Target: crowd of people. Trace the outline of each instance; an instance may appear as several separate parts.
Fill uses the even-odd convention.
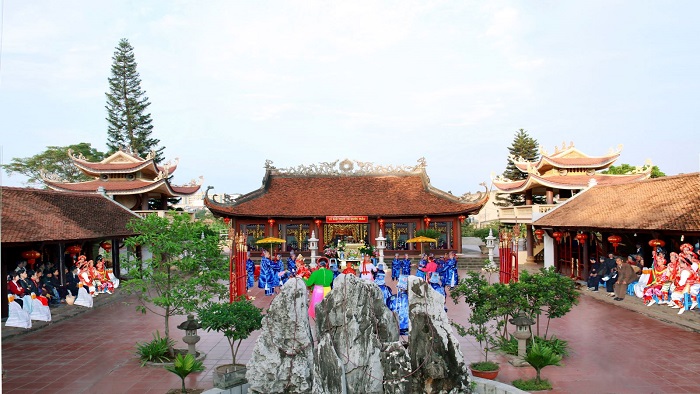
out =
[[[600,285],[604,284],[607,293],[617,301],[622,301],[626,294],[633,294],[644,302],[647,306],[658,305],[665,305],[678,310],[679,315],[698,306],[698,294],[700,290],[700,279],[698,254],[694,250],[692,244],[685,243],[680,246],[678,253],[672,252],[667,256],[667,251],[660,247],[655,248],[652,253],[652,267],[646,267],[641,253],[629,255],[626,260],[610,253],[607,258],[601,257],[599,262],[591,260],[591,272],[588,279],[588,289],[592,291],[598,291]]]
[[[456,256],[454,252],[447,253],[442,257],[435,258],[433,254],[423,254],[415,265],[406,253],[403,259],[396,253],[391,265],[391,280],[396,282],[397,293],[393,294],[392,288],[386,284],[387,268],[383,262],[375,264],[369,255],[362,256],[362,261],[356,264],[350,261],[346,261],[346,266],[341,272],[337,260],[321,257],[306,266],[303,255],[291,251],[285,262],[279,253],[273,257],[269,251],[263,251],[260,264],[256,265],[249,255],[246,263],[247,281],[247,289],[253,288],[257,279],[259,289],[264,289],[265,295],[272,296],[292,277],[302,278],[311,290],[309,315],[315,318],[315,307],[332,289],[334,280],[341,274],[355,275],[366,281],[375,283],[380,288],[384,304],[390,309],[398,314],[400,333],[405,334],[408,329],[408,295],[407,290],[408,276],[412,274],[428,282],[434,290],[445,297],[447,287],[453,288],[459,281]]]
[[[26,310],[29,306],[28,299],[38,299],[44,306],[54,306],[65,303],[67,299],[79,296],[80,288],[84,288],[87,296],[95,297],[99,294],[112,294],[119,281],[106,266],[104,258],[100,255],[96,257],[96,263],[92,260],[87,260],[86,256],[81,255],[64,271],[65,277],[65,284],[61,284],[59,268],[51,263],[40,263],[35,271],[27,267],[27,261],[20,261],[15,269],[8,275],[7,284],[8,296]]]

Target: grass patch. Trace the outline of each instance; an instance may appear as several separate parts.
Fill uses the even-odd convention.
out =
[[[512,385],[519,389],[526,391],[532,391],[551,390],[552,386],[550,382],[546,379],[542,379],[538,383],[536,378],[525,380],[519,379],[512,382]]]

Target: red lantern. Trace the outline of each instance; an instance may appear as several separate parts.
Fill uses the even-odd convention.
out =
[[[426,217],[422,220],[425,222],[425,226],[428,227],[430,222],[431,222],[431,219],[428,217]]]
[[[563,233],[559,231],[556,231],[552,233],[552,236],[556,239],[557,243],[560,243],[561,239],[564,235]]]
[[[26,251],[21,254],[21,256],[25,259],[26,259],[32,270],[34,269],[35,260],[41,257],[41,253],[38,253],[40,252],[33,250],[29,250],[31,251]]]
[[[74,245],[67,248],[66,247],[66,252],[71,255],[74,256],[75,256],[80,253],[81,249],[82,248],[78,245]]]
[[[538,229],[534,231],[534,233],[538,240],[542,240],[545,233],[546,232],[542,229]]]
[[[268,222],[270,226],[273,226],[275,222],[275,220],[273,219],[268,219]]]
[[[460,215],[459,214],[458,219],[461,222],[459,223],[464,223],[464,221],[466,218],[466,216],[462,215]]]
[[[316,226],[320,228],[321,224],[322,224],[322,220],[318,219],[317,219],[313,222],[317,225]]]
[[[579,243],[580,244],[581,244],[585,243],[588,237],[588,235],[584,233],[578,233],[575,238],[576,238]]]
[[[383,230],[384,226],[385,220],[381,218],[380,217],[377,221],[380,226],[380,228],[382,228]]]
[[[229,224],[231,219],[229,217],[225,217],[223,220],[226,225],[228,225]]]
[[[112,246],[110,242],[105,241],[100,244],[100,245],[102,248],[103,249],[108,253],[111,251]]]
[[[613,246],[616,252],[617,247],[619,243],[620,243],[622,239],[620,236],[616,235],[612,235],[607,238],[607,239]]]
[[[659,247],[663,248],[665,245],[665,241],[658,239],[651,239],[648,244],[653,248],[655,249],[658,247]]]

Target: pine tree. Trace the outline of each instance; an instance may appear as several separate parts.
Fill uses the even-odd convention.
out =
[[[107,102],[106,108],[108,113],[108,154],[113,153],[121,148],[126,148],[139,156],[143,158],[152,150],[156,151],[155,163],[160,163],[163,159],[163,147],[157,148],[161,140],[151,137],[153,128],[151,114],[146,112],[151,103],[141,88],[141,79],[136,69],[137,65],[132,47],[127,39],[123,38],[115,49],[109,82],[109,90],[106,94]]]
[[[517,131],[510,147],[508,148],[509,154],[520,160],[520,158],[532,162],[537,162],[539,158],[538,144],[536,140],[530,136],[527,131],[521,128]],[[524,196],[521,194],[515,194],[499,193],[496,197],[497,202],[494,203],[499,206],[524,205]],[[527,178],[527,173],[522,171],[516,167],[514,163],[508,158],[506,169],[503,173],[504,178],[515,181]],[[541,198],[534,197],[536,204]]]

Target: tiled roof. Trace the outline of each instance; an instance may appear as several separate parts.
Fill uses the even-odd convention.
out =
[[[554,189],[582,189],[588,186],[590,181],[594,178],[598,185],[605,185],[627,183],[645,179],[649,176],[648,172],[635,174],[625,175],[613,175],[597,173],[591,176],[587,175],[541,176],[529,174],[528,179],[509,182],[503,182],[493,181],[494,186],[503,192],[517,193],[537,187],[550,187]]]
[[[196,192],[200,187],[199,185],[193,186],[173,186],[168,183],[166,178],[156,181],[150,181],[141,179],[137,179],[130,181],[107,181],[97,180],[75,183],[67,183],[44,181],[50,188],[61,191],[84,192],[88,192],[97,193],[98,188],[102,186],[107,194],[129,194],[142,193],[152,191],[157,191],[170,196],[175,196],[188,195]]]
[[[126,223],[137,216],[117,203],[101,195],[93,194],[57,192],[56,191],[22,188],[2,187],[2,222],[1,243],[19,243],[53,241],[61,240],[66,241],[108,238],[134,235],[134,233],[126,228]]]
[[[265,217],[320,217],[328,215],[358,215],[390,217],[397,217],[423,215],[448,215],[476,213],[488,199],[488,193],[478,202],[462,202],[456,197],[432,187],[422,175],[347,176],[285,177],[272,175],[266,178],[261,189],[240,197],[232,204],[227,205],[216,203],[207,198],[204,203],[215,213],[234,216]]]
[[[543,157],[543,161],[547,161],[555,167],[560,168],[601,168],[607,166],[616,160],[619,156],[619,154],[603,157],[563,157],[559,158],[549,157]]]
[[[550,212],[535,222],[536,226],[552,227],[591,228],[670,231],[700,233],[700,172],[681,175],[664,177],[623,184],[595,186],[581,193]]]

